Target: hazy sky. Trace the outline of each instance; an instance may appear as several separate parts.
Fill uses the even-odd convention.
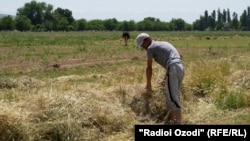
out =
[[[104,20],[105,19],[115,18],[119,21],[127,20],[133,20],[137,22],[142,20],[146,17],[152,17],[157,18],[163,21],[169,22],[173,18],[181,18],[187,22],[192,23],[202,15],[204,15],[206,9],[210,15],[213,10],[217,10],[230,9],[231,15],[235,12],[238,14],[238,18],[250,5],[250,0],[37,0],[37,2],[44,2],[53,5],[54,10],[59,7],[65,9],[71,10],[75,19],[79,19],[83,18],[87,20],[98,19]],[[24,6],[25,3],[31,2],[31,0],[1,0],[0,9],[0,14],[5,14],[16,15],[17,9]]]

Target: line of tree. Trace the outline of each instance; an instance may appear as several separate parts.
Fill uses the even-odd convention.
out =
[[[205,11],[203,16],[200,16],[200,19],[196,20],[193,24],[193,29],[196,30],[204,31],[205,30],[238,30],[249,31],[250,29],[250,7],[248,7],[246,11],[245,9],[239,19],[237,13],[233,12],[232,17],[229,9],[225,10],[224,8],[222,12],[221,11],[219,8],[217,11],[217,13],[214,9],[211,14],[212,15],[209,15],[207,10]]]
[[[94,30],[96,31],[101,30],[112,31],[116,30],[121,31],[135,31],[133,30],[142,31],[189,31],[193,30],[204,31],[224,31],[237,30],[250,31],[250,7],[243,11],[239,19],[237,13],[233,12],[232,16],[229,9],[223,10],[218,9],[217,11],[213,10],[210,16],[207,9],[202,16],[191,24],[187,23],[181,18],[175,19],[173,18],[170,22],[165,22],[153,17],[145,17],[142,21],[136,22],[134,20],[126,21],[119,21],[114,18],[110,19],[101,20],[97,19],[88,21],[83,18],[76,21],[72,15],[72,11],[68,9],[58,8],[54,10],[52,5],[44,2],[37,2],[34,0],[17,9],[16,17],[7,16],[0,19],[0,30],[9,31],[15,30],[24,31],[79,31]]]

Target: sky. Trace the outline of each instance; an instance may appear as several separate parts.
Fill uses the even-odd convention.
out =
[[[80,19],[84,19],[88,20],[99,19],[103,20],[108,19],[115,18],[119,21],[128,21],[133,20],[137,22],[142,20],[147,17],[153,17],[158,19],[162,21],[168,22],[172,19],[182,18],[186,23],[192,23],[199,18],[204,15],[206,9],[210,15],[213,10],[225,10],[229,9],[232,16],[233,12],[237,13],[239,18],[243,11],[250,7],[250,0],[35,0],[38,2],[44,2],[53,5],[53,10],[59,7],[63,9],[68,9],[72,12],[73,16],[76,20]],[[16,15],[17,9],[23,7],[26,3],[30,3],[32,0],[1,0],[0,9],[0,14]]]

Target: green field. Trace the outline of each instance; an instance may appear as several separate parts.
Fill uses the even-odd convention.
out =
[[[158,83],[164,75],[164,70],[157,64],[153,63],[153,93],[148,93],[144,88],[146,84],[145,72],[146,62],[146,52],[136,47],[135,38],[139,32],[130,32],[131,38],[126,47],[121,37],[122,32],[95,32],[87,31],[85,32],[0,32],[0,130],[0,140],[22,140],[26,141],[41,140],[59,140],[64,141],[83,140],[132,141],[134,136],[133,130],[134,124],[161,124],[161,114],[165,112],[164,89]],[[183,119],[183,124],[250,124],[250,32],[147,32],[156,40],[165,40],[175,45],[182,55],[185,65],[186,73],[181,94]]]

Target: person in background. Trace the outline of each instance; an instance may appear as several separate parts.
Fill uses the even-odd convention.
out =
[[[146,33],[140,33],[137,37],[136,39],[137,43],[137,47],[141,47],[146,50],[147,56],[146,78],[146,89],[152,92],[152,88],[151,81],[153,71],[152,68],[153,59],[164,68],[165,68],[166,72],[165,78],[166,96],[166,104],[168,111],[166,118],[165,124],[181,124],[182,117],[181,110],[180,92],[185,73],[184,66],[181,56],[177,50],[173,45],[166,41],[158,41],[152,40],[152,38]]]
[[[125,31],[124,33],[123,31],[122,37],[124,40],[125,46],[129,45],[128,44],[128,40],[130,39],[130,35],[129,32]]]

